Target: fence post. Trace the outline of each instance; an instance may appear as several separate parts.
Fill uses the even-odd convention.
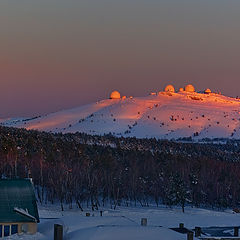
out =
[[[195,227],[195,237],[200,237],[201,235],[201,227]]]
[[[239,227],[234,227],[234,237],[238,237],[239,235]]]
[[[193,240],[193,236],[194,236],[193,232],[188,232],[187,235],[187,240]]]
[[[141,221],[141,226],[147,226],[147,218],[142,218]]]
[[[179,228],[184,228],[184,223],[179,223]]]
[[[54,240],[63,240],[63,226],[58,224],[54,224]]]

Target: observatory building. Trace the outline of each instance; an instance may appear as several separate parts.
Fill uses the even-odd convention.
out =
[[[205,94],[210,94],[211,92],[211,91],[208,87],[205,91]]]
[[[120,93],[117,91],[113,91],[110,96],[110,99],[120,99],[121,97]]]
[[[179,88],[179,92],[183,92],[185,90],[183,88]]]
[[[165,88],[165,92],[173,92],[174,94],[175,90],[175,87],[174,89],[173,85],[167,85]]]
[[[190,84],[185,86],[185,91],[188,92],[195,92],[195,89],[193,85]]]

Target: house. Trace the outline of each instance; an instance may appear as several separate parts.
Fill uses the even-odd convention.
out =
[[[37,232],[37,224],[39,221],[39,217],[38,212],[35,195],[32,182],[30,179],[0,179],[0,238],[8,236],[14,234],[26,233],[33,234]]]

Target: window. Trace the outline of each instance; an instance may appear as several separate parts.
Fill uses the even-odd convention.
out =
[[[10,226],[8,225],[4,225],[4,237],[11,235],[10,234]]]
[[[18,225],[16,224],[12,225],[11,226],[11,235],[18,233]]]
[[[2,236],[2,225],[0,225],[0,239]]]

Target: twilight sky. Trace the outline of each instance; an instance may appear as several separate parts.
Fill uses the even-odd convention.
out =
[[[190,83],[194,84],[198,91],[208,87],[230,96],[240,96],[240,0],[35,0],[0,0],[0,7],[0,118],[16,116],[29,116],[51,112],[73,107],[107,98],[111,90],[119,90],[123,95],[144,96],[151,91],[160,91],[167,84],[172,83],[178,88]]]

